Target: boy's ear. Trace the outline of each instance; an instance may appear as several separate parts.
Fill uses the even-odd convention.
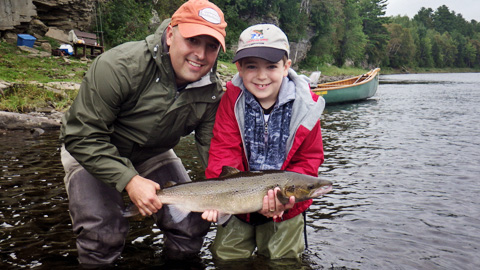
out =
[[[236,68],[237,66],[237,71],[239,72],[239,76],[242,77],[242,71],[240,61],[236,61],[238,62],[235,62]]]
[[[289,60],[285,61],[284,70],[284,77],[288,76],[288,71],[292,63],[291,59],[287,59]]]

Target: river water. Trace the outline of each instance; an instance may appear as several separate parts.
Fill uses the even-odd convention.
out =
[[[319,175],[334,181],[334,190],[326,196],[315,200],[307,215],[308,249],[300,263],[281,262],[274,263],[258,259],[247,262],[221,265],[213,261],[207,247],[216,233],[213,226],[206,239],[202,254],[202,263],[189,269],[480,269],[480,264],[480,98],[480,73],[453,74],[389,75],[380,77],[381,84],[375,97],[364,102],[326,107],[322,124],[326,158]],[[68,213],[68,203],[63,184],[63,172],[59,159],[58,131],[50,131],[37,138],[32,137],[29,132],[9,131],[0,135],[0,269],[77,269],[75,242]],[[116,265],[121,269],[172,269],[160,259],[162,235],[150,219],[142,221],[131,221],[131,229],[122,257]],[[201,179],[203,171],[194,150],[192,137],[186,137],[176,149],[183,160],[193,179]]]

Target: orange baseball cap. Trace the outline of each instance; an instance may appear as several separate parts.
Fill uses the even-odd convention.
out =
[[[201,35],[208,35],[217,39],[225,52],[225,39],[226,33],[225,29],[227,25],[224,19],[223,12],[214,4],[206,0],[190,0],[179,7],[179,8],[172,16],[170,24],[172,26],[177,26],[181,34],[184,38],[188,38]]]

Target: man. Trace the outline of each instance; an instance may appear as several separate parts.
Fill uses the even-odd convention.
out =
[[[220,47],[225,48],[226,23],[222,12],[218,7],[206,0],[190,0],[183,5],[151,35],[143,41],[125,43],[104,53],[96,59],[83,80],[78,96],[63,119],[60,138],[64,144],[62,148],[62,161],[66,173],[65,180],[73,229],[77,237],[77,248],[81,265],[109,265],[119,257],[123,249],[128,229],[128,222],[123,213],[125,206],[121,193],[125,190],[142,215],[155,215],[158,227],[164,231],[164,253],[167,258],[180,259],[196,256],[202,247],[204,235],[208,232],[209,224],[201,218],[199,213],[191,213],[185,220],[176,224],[169,217],[168,210],[156,196],[156,192],[168,181],[185,182],[190,180],[181,162],[172,149],[179,141],[181,136],[185,136],[195,131],[196,144],[203,163],[207,163],[209,146],[218,103],[223,93],[221,84],[216,76],[216,60]]]

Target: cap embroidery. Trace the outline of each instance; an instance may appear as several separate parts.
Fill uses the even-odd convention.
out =
[[[251,37],[251,39],[262,39],[264,38],[263,34],[263,30],[252,30]]]
[[[247,44],[252,45],[256,44],[254,43],[264,44],[264,42],[268,42],[268,39],[264,37],[263,32],[263,30],[252,30],[250,40],[247,41]],[[252,43],[254,44],[251,44]]]
[[[212,8],[207,8],[200,10],[198,15],[205,20],[211,23],[215,24],[219,24],[221,23],[221,19],[217,11],[216,11]]]

